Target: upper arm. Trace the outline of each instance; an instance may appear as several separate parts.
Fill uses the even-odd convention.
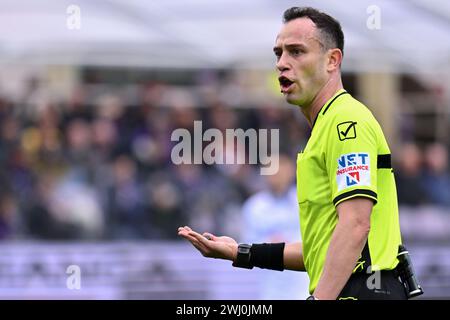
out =
[[[341,202],[336,208],[340,223],[347,223],[356,226],[358,226],[367,231],[370,229],[370,219],[373,206],[373,201],[370,199],[361,197],[357,197]]]

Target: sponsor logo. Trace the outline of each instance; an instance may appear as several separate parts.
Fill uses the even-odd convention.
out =
[[[368,153],[351,153],[343,155],[338,158],[338,169],[336,173],[337,184],[338,188],[338,192],[346,188],[359,185],[362,186],[370,186],[370,158]]]

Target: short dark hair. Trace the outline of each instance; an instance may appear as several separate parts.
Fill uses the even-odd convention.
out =
[[[335,19],[329,15],[316,9],[309,7],[293,7],[286,10],[283,15],[283,22],[286,23],[292,20],[305,17],[310,19],[316,26],[320,31],[325,49],[339,48],[344,55],[344,35],[340,23]]]

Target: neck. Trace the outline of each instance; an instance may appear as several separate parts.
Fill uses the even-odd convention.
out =
[[[319,90],[314,98],[310,104],[301,108],[302,112],[305,116],[311,128],[319,112],[323,106],[330,98],[334,96],[335,93],[343,88],[342,81],[340,75],[336,74],[336,75],[331,77],[325,85]]]

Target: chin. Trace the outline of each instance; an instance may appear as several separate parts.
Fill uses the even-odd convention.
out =
[[[290,104],[295,105],[300,105],[302,104],[299,98],[292,94],[286,94],[285,97],[286,101]]]

